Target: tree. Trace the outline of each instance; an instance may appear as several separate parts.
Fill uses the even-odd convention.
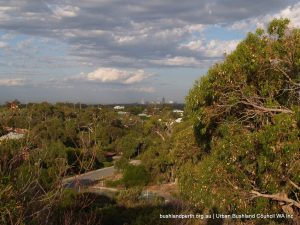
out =
[[[132,165],[129,164],[125,169],[123,177],[123,181],[126,187],[142,186],[146,185],[149,181],[149,175],[144,166],[140,165],[136,166]]]
[[[201,161],[194,164],[189,162],[183,165],[180,176],[180,184],[184,195],[197,205],[210,208],[216,207],[220,210],[231,212],[268,212],[268,210],[289,212],[295,215],[299,212],[299,201],[297,197],[299,190],[300,176],[299,155],[300,141],[299,137],[300,69],[300,30],[289,28],[287,19],[275,19],[269,25],[267,33],[259,28],[255,33],[249,33],[246,39],[239,44],[234,52],[226,57],[223,63],[215,64],[205,76],[195,83],[186,100],[186,111],[190,119],[194,124],[194,133],[200,149],[203,153]],[[279,200],[278,196],[284,197]]]
[[[136,115],[137,115],[143,112],[144,108],[141,106],[133,106],[128,109],[131,114]]]
[[[136,151],[140,151],[140,146],[138,145],[142,144],[142,138],[140,134],[136,132],[131,131],[126,135],[120,138],[117,143],[116,148],[118,152],[122,152],[122,157],[129,159],[135,155],[141,153]]]

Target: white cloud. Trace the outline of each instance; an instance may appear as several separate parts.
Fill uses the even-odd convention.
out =
[[[185,48],[190,50],[195,51],[203,50],[203,47],[205,43],[201,40],[195,40],[191,41],[185,44],[183,44],[178,48]]]
[[[280,18],[280,16],[278,15],[273,15],[267,14],[267,15],[256,17],[251,18],[244,20],[238,21],[229,26],[229,29],[235,30],[239,30],[244,32],[248,32],[252,30],[254,30],[258,28],[265,28],[268,23],[274,18]]]
[[[103,30],[97,29],[81,30],[83,29],[66,29],[63,31],[63,35],[70,38],[85,38],[96,38],[105,37],[105,35],[111,37],[111,34],[108,32]]]
[[[210,57],[220,57],[225,53],[229,54],[230,53],[234,50],[240,41],[241,40],[231,40],[227,41],[219,40],[211,40],[207,42],[203,40],[194,40],[186,44],[181,45],[178,49],[184,49],[189,50],[194,52],[198,52],[205,56]]]
[[[233,30],[245,30],[249,28],[249,22],[245,21],[247,20],[243,20],[241,21],[237,21],[232,24],[229,28]]]
[[[273,14],[268,14],[261,16],[251,18],[234,22],[230,27],[231,29],[236,30],[241,30],[247,32],[251,29],[261,28],[265,28],[266,26],[272,19],[277,18],[286,18],[290,19],[291,23],[292,26],[296,27],[300,27],[300,3],[296,3],[295,5],[291,5],[282,10],[277,13]]]
[[[131,42],[133,43],[134,42],[136,38],[132,36],[125,36],[127,35],[121,36],[113,35],[115,40],[118,44],[127,44]]]
[[[55,16],[61,19],[61,18],[68,17],[76,17],[78,14],[80,10],[80,8],[72,6],[64,6],[60,7],[58,6],[54,8],[53,12]]]
[[[0,41],[0,49],[3,48],[9,47],[7,46],[9,45],[5,42]]]
[[[279,14],[275,14],[275,17],[289,18],[291,21],[291,25],[293,26],[300,27],[300,2],[293,6],[289,6],[285,9],[280,12]]]
[[[152,75],[146,73],[142,70],[139,70],[131,74],[130,75],[124,82],[125,84],[129,84],[136,83],[140,82],[150,76]]]
[[[129,71],[125,70],[121,70],[113,68],[103,67],[104,68],[99,68],[96,70],[85,75],[83,75],[84,79],[88,80],[89,81],[94,81],[104,83],[114,83],[131,84],[140,82],[146,79],[151,76],[153,75],[149,73],[147,73],[143,70]]]
[[[171,58],[171,57],[163,59],[157,60],[152,60],[152,63],[159,65],[172,66],[198,66],[200,64],[198,60],[193,57],[189,57],[177,56]]]
[[[232,40],[226,41],[216,40],[212,40],[208,42],[207,47],[204,52],[209,56],[214,57],[219,57],[226,53],[228,54],[235,50],[236,47],[240,41],[241,40]]]
[[[20,78],[11,79],[7,79],[3,78],[4,79],[0,79],[0,86],[4,86],[8,87],[15,86],[23,86],[25,84],[25,80]]]
[[[205,35],[205,29],[215,24],[228,24],[234,21],[246,20],[251,17],[255,17],[277,11],[291,4],[294,0],[268,0],[255,2],[232,0],[225,1],[219,0],[213,1],[207,0],[199,1],[193,0],[172,5],[170,1],[164,1],[154,0],[150,3],[146,1],[128,0],[121,1],[97,0],[80,1],[62,0],[46,0],[40,1],[30,0],[24,1],[13,0],[4,2],[0,8],[0,27],[6,32],[56,39],[68,46],[67,52],[69,56],[104,67],[134,68],[150,67],[154,65],[153,61],[161,66],[199,65],[210,57],[221,56],[228,48],[219,50],[216,46],[207,46],[207,50],[195,51],[197,40],[192,43],[183,51],[179,48],[182,43],[190,42]],[[234,25],[235,29],[247,26],[247,22]],[[293,11],[293,7],[289,7],[287,11]],[[229,51],[231,43],[229,43]]]
[[[187,30],[192,33],[193,32],[200,32],[204,30],[206,26],[205,26],[202,24],[195,24],[187,26],[186,25]]]

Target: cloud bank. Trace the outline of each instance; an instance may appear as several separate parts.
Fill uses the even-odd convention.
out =
[[[92,81],[104,83],[112,83],[131,84],[138,83],[146,79],[151,76],[153,75],[142,70],[131,71],[121,70],[113,68],[98,68],[98,69],[85,75],[82,75],[81,78],[86,80],[88,81]]]
[[[258,27],[263,27],[275,17],[285,17],[290,18],[293,26],[300,26],[300,3],[295,0],[255,0],[251,1],[243,0],[188,0],[181,2],[154,0],[150,1],[138,0],[20,0],[10,0],[1,2],[0,11],[0,86],[5,87],[17,86],[21,97],[25,93],[32,96],[47,95],[44,91],[47,87],[49,91],[59,89],[52,95],[72,98],[78,101],[84,93],[86,99],[93,98],[98,100],[99,96],[111,97],[110,100],[119,99],[132,99],[136,96],[147,95],[157,98],[169,96],[182,100],[195,79],[205,72],[209,66],[223,59],[223,54],[232,52],[248,31],[252,31]],[[15,87],[13,92],[1,92],[1,96],[16,96]],[[129,92],[120,96],[120,88]],[[36,91],[29,89],[30,84],[34,88],[43,87]]]
[[[18,78],[10,79],[6,78],[8,79],[3,78],[2,80],[0,77],[0,86],[10,87],[21,86],[25,85],[25,79]]]
[[[28,35],[58,39],[68,44],[69,48],[68,54],[75,57],[83,63],[89,63],[103,67],[125,67],[184,66],[202,66],[207,62],[207,58],[214,60],[220,59],[224,52],[231,51],[236,45],[238,40],[225,42],[221,40],[207,40],[203,32],[209,26],[217,24],[224,26],[231,26],[236,29],[246,25],[243,21],[252,20],[263,15],[273,15],[281,9],[281,15],[293,17],[299,24],[299,5],[295,4],[295,1],[289,0],[242,1],[238,0],[205,0],[201,1],[191,0],[179,3],[169,0],[162,1],[158,0],[149,1],[127,0],[108,1],[104,0],[99,1],[91,0],[79,1],[51,0],[11,0],[2,3],[0,7],[0,26],[2,30]]]

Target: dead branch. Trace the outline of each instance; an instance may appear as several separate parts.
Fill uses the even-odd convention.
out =
[[[300,203],[294,200],[287,197],[287,194],[283,193],[272,194],[272,195],[267,194],[263,194],[258,192],[254,190],[252,190],[251,193],[252,195],[253,193],[254,197],[260,197],[267,198],[277,201],[282,202],[286,202],[284,203],[290,204],[300,209]]]
[[[165,139],[163,135],[158,131],[155,131],[161,138],[164,142],[165,140]]]
[[[295,82],[288,74],[289,73],[287,73],[282,69],[278,66],[274,67],[275,70],[283,74],[288,80],[291,84],[298,87],[299,89],[300,85],[300,84]]]
[[[270,108],[262,106],[257,105],[248,101],[241,101],[241,103],[247,105],[252,106],[252,107],[262,111],[262,112],[266,112],[281,113],[294,114],[294,111],[290,110],[291,109],[281,108]]]
[[[300,187],[290,180],[289,179],[289,183],[297,189],[300,190]]]

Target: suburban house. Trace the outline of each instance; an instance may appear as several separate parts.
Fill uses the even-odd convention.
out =
[[[129,112],[121,111],[116,112],[119,114],[117,115],[129,115]]]
[[[8,133],[0,137],[0,142],[4,141],[5,140],[17,140],[23,138],[28,131],[27,129],[14,128],[3,126],[5,127],[3,127],[6,132],[8,132]]]
[[[175,109],[174,108],[173,113],[176,113],[180,115],[181,116],[183,116],[184,112],[183,110]]]
[[[115,106],[114,109],[117,110],[124,110],[125,108],[125,106]]]

